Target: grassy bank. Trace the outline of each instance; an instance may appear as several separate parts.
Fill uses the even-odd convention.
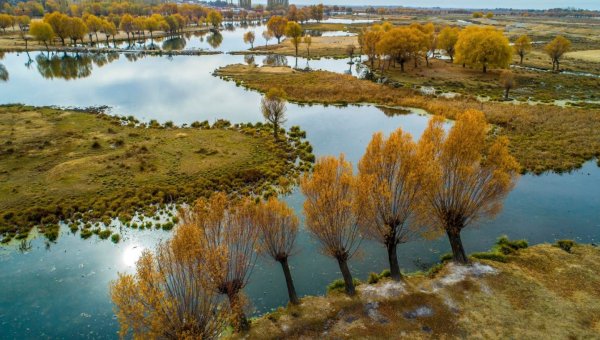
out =
[[[340,37],[311,37],[312,41],[309,52],[305,43],[300,43],[298,51],[298,56],[301,57],[319,58],[323,57],[340,58],[348,58],[346,50],[348,45],[354,45],[358,54],[359,45],[357,36],[342,36]],[[249,51],[256,53],[261,53],[265,52],[289,56],[295,56],[295,48],[290,40],[288,38],[279,44],[265,46],[258,45]]]
[[[539,339],[596,338],[600,336],[600,249],[587,245],[574,246],[569,253],[559,247],[543,244],[520,250],[509,256],[506,263],[482,260],[472,267],[460,267],[447,263],[434,274],[419,274],[407,276],[401,285],[385,279],[375,284],[362,284],[358,287],[359,295],[352,299],[341,293],[333,293],[323,297],[304,297],[298,307],[280,308],[253,321],[249,334],[233,334],[228,338],[275,339],[332,338],[337,339],[379,339],[396,338],[419,339],[450,339],[461,338],[501,339],[514,338]]]
[[[290,182],[285,176],[293,180],[300,170],[308,167],[312,157],[308,143],[302,141],[302,133],[295,130],[278,143],[273,140],[270,127],[246,125],[231,127],[227,121],[218,121],[211,127],[207,122],[194,124],[189,128],[178,128],[167,122],[163,126],[155,122],[142,127],[133,118],[123,119],[100,113],[19,106],[0,106],[0,235],[5,243],[14,237],[23,239],[35,225],[51,240],[57,236],[59,220],[68,222],[74,230],[81,229],[83,237],[93,231],[98,234],[116,218],[129,225],[137,212],[149,217],[166,204],[188,202],[217,190],[247,194],[266,194]],[[309,162],[295,163],[298,156]]]
[[[495,125],[494,134],[506,135],[511,140],[511,151],[519,161],[525,171],[539,173],[550,170],[561,172],[580,167],[584,162],[600,155],[600,112],[596,110],[589,110],[574,108],[562,108],[552,105],[518,105],[495,102],[482,103],[470,98],[449,99],[424,96],[410,89],[393,87],[355,78],[351,76],[323,71],[303,72],[272,68],[265,69],[243,65],[231,65],[217,70],[217,74],[240,83],[249,88],[264,92],[273,87],[283,88],[291,100],[307,103],[341,104],[358,103],[371,103],[380,105],[414,107],[424,109],[431,113],[441,115],[451,119],[458,113],[468,109],[478,109],[484,112],[489,122]]]

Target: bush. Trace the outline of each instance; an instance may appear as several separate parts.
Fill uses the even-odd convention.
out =
[[[388,269],[384,269],[379,275],[379,279],[386,278],[392,277],[391,276],[391,271]]]
[[[116,244],[116,243],[120,243],[119,242],[121,238],[122,237],[118,234],[113,234],[111,237],[112,242]]]
[[[107,239],[110,235],[111,237],[112,231],[108,229],[107,229],[106,229],[99,232],[98,235],[100,238],[101,239]]]
[[[451,253],[447,253],[443,255],[440,258],[440,262],[445,263],[443,262],[451,261],[453,258],[453,254]]]
[[[345,284],[343,279],[338,279],[330,283],[327,287],[327,293],[330,293],[340,291],[344,291],[345,289]],[[361,283],[359,279],[354,278],[353,281],[355,287],[360,285]]]
[[[167,222],[162,225],[162,229],[166,231],[171,230],[174,226],[175,225],[171,222]]]
[[[528,247],[528,242],[525,240],[516,240],[512,241],[508,239],[509,238],[505,235],[497,239],[495,250],[505,255],[508,255],[514,253],[520,249],[524,249]]]
[[[92,232],[90,229],[83,229],[80,234],[81,238],[86,239],[87,239],[92,236],[93,233]]]
[[[569,253],[571,253],[571,250],[575,243],[573,240],[569,240],[565,239],[566,240],[558,240],[555,245],[556,246],[560,248]]]
[[[374,284],[378,283],[380,278],[378,274],[373,272],[372,271],[369,275],[367,282],[369,284]]]

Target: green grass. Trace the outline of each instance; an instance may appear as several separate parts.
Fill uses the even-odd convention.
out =
[[[221,120],[218,128],[182,128],[161,126],[145,127],[132,121],[99,113],[12,105],[0,107],[0,237],[5,243],[17,235],[26,234],[36,225],[50,239],[58,238],[58,222],[76,223],[99,222],[107,226],[115,217],[126,223],[137,212],[150,217],[170,203],[178,204],[191,201],[217,190],[238,194],[263,194],[282,183],[291,183],[302,170],[311,169],[311,155],[305,152],[305,141],[299,136],[287,137],[278,142],[273,141],[270,126],[261,124],[257,127],[251,124],[232,125]],[[178,221],[173,218],[164,230]],[[287,175],[291,180],[281,181]]]

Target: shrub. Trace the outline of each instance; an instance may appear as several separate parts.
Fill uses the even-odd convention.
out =
[[[101,146],[99,142],[98,141],[94,141],[92,144],[92,149],[97,149],[101,148]]]
[[[171,222],[167,222],[162,225],[162,229],[166,231],[171,230],[174,226],[175,225]]]
[[[80,234],[81,238],[86,239],[92,236],[92,234],[93,234],[91,230],[87,229],[83,229]]]
[[[330,283],[327,287],[327,293],[330,293],[339,291],[343,291],[345,288],[345,284],[343,279],[338,279]],[[360,280],[359,280],[355,278],[353,280],[354,286],[358,286],[361,284]]]
[[[98,235],[100,238],[101,239],[107,239],[110,235],[111,237],[112,231],[108,229],[107,229],[106,229],[99,232]]]
[[[495,251],[492,251],[488,252],[479,252],[473,253],[472,252],[471,257],[478,259],[481,259],[494,261],[499,262],[507,262],[507,258],[506,255],[500,252]]]
[[[558,240],[555,245],[556,246],[560,248],[569,253],[571,253],[571,250],[575,243],[573,240],[569,240],[565,239],[566,240]]]
[[[112,242],[116,244],[116,243],[120,243],[119,242],[121,238],[122,237],[118,234],[113,234],[111,237]]]
[[[451,253],[447,253],[445,254],[440,257],[440,261],[443,263],[449,261],[451,261],[453,258],[453,254]]]
[[[384,269],[379,275],[379,279],[386,278],[392,277],[391,276],[391,271],[388,269]]]
[[[516,240],[512,241],[508,239],[506,235],[499,237],[496,243],[495,250],[502,253],[502,254],[507,255],[514,253],[520,249],[524,249],[528,247],[528,242],[525,240]]]
[[[374,284],[378,283],[380,278],[378,274],[373,272],[372,271],[369,275],[367,282],[369,284]]]

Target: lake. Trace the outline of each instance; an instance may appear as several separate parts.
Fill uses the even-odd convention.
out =
[[[211,75],[216,68],[230,64],[247,62],[244,57],[227,54],[204,56],[147,57],[139,58],[134,55],[52,55],[36,52],[29,55],[8,53],[0,62],[7,75],[7,81],[0,80],[0,103],[21,103],[34,105],[83,106],[109,105],[115,115],[133,115],[142,120],[172,121],[178,124],[223,118],[235,123],[263,121],[259,108],[261,95]],[[161,231],[123,230],[123,240],[117,245],[94,238],[84,240],[64,228],[57,242],[48,246],[42,237],[31,240],[31,249],[21,252],[14,246],[0,246],[0,325],[3,338],[115,338],[118,327],[108,295],[108,283],[116,278],[118,272],[130,272],[142,249],[150,248],[171,234]],[[462,233],[467,253],[489,249],[497,237],[505,233],[511,238],[526,238],[530,243],[551,242],[565,237],[588,243],[600,241],[600,169],[591,161],[570,174],[524,175],[506,200],[504,210],[495,220],[477,223]],[[388,133],[400,127],[418,137],[427,125],[428,115],[416,109],[409,114],[389,116],[374,106],[327,107],[322,105],[302,106],[289,103],[286,126],[298,125],[306,132],[316,155],[336,155],[343,152],[355,165],[375,131]],[[319,254],[317,245],[303,229],[298,238],[298,254],[289,260],[299,295],[323,294],[328,283],[341,276],[335,261]],[[288,302],[281,266],[267,259],[259,259],[246,291],[257,314],[268,311]],[[444,238],[432,241],[418,241],[399,246],[398,256],[402,270],[411,271],[427,268],[451,248]],[[378,272],[387,267],[386,250],[375,244],[364,241],[360,255],[350,261],[353,274],[363,280],[371,271]],[[348,65],[346,60],[315,60],[297,59],[299,66],[357,74],[356,67]],[[296,64],[296,58],[255,56],[257,64]],[[285,199],[302,218],[302,194],[295,192]],[[231,42],[231,49],[244,49],[243,42]]]

